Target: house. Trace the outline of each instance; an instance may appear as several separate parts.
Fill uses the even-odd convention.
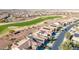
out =
[[[0,50],[3,50],[8,48],[8,44],[9,46],[11,42],[7,40],[0,38]]]

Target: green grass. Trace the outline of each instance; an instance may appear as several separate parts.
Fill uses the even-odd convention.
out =
[[[30,26],[41,22],[47,20],[57,18],[61,18],[61,16],[42,16],[42,17],[35,19],[34,19],[30,21],[23,22],[17,23],[19,22],[15,23],[9,24],[0,25],[0,33],[6,29],[11,26]]]

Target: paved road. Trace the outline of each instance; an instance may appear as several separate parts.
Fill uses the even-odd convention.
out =
[[[52,49],[53,50],[58,50],[59,48],[59,47],[63,41],[66,31],[67,32],[76,24],[73,24],[69,26],[64,29],[68,29],[63,31],[62,31],[57,38],[56,42],[53,44]]]

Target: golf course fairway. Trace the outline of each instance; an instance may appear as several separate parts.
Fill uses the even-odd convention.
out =
[[[0,25],[0,33],[6,29],[11,26],[21,26],[19,27],[24,26],[30,26],[41,22],[47,20],[52,20],[56,18],[63,18],[60,16],[41,16],[41,17],[31,20],[31,21],[19,22],[7,24]]]

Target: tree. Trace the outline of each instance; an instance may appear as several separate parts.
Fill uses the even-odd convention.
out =
[[[8,46],[8,50],[10,50],[12,46],[12,44],[9,44]]]
[[[75,46],[79,48],[79,43],[78,41],[75,45]]]
[[[66,39],[70,39],[71,35],[70,31],[69,33],[68,31],[65,35]]]
[[[16,31],[14,30],[10,30],[9,33],[14,33]]]
[[[63,27],[58,27],[57,30],[58,31]]]
[[[5,21],[5,19],[0,19],[0,23],[6,22]]]
[[[62,45],[61,48],[65,50],[71,50],[72,48],[72,44],[74,43],[70,40],[65,41]]]
[[[51,44],[52,43],[56,40],[54,37],[51,37],[50,40]]]

